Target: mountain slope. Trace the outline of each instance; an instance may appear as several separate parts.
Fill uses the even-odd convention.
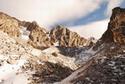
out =
[[[90,43],[92,46],[93,42],[90,40],[88,40],[82,37],[75,32],[73,32],[66,28],[61,26],[57,26],[51,30],[49,31],[48,31],[44,28],[39,26],[37,23],[38,22],[32,21],[34,22],[21,21],[4,13],[1,12],[0,15],[0,30],[8,34],[13,37],[20,38],[24,40],[29,44],[33,46],[34,48],[43,49],[47,48],[51,46],[59,44],[58,45],[58,46],[69,47],[76,47],[85,46],[89,46]]]
[[[117,7],[113,9],[113,12],[109,22],[107,31],[104,33],[97,43],[93,46],[93,50],[98,52],[93,55],[87,62],[83,64],[83,66],[78,69],[69,76],[57,84],[66,84],[64,83],[73,84],[108,84],[124,84],[125,82],[125,78],[124,80],[125,75],[125,71],[124,73],[125,67],[125,42],[124,44],[125,37],[124,33],[125,23],[125,9],[124,9]]]
[[[17,83],[24,84],[79,84],[115,84],[124,84],[125,82],[125,46],[125,36],[124,32],[125,24],[125,9],[124,9],[117,7],[113,9],[113,12],[108,25],[108,29],[106,31],[98,41],[95,45],[92,41],[79,36],[78,34],[69,30],[68,29],[61,26],[58,26],[51,30],[50,32],[45,30],[45,29],[40,27],[36,22],[32,22],[20,21],[3,13],[0,13],[0,49],[0,83],[3,84],[12,84],[10,83],[17,84]],[[91,46],[89,45],[92,44]]]

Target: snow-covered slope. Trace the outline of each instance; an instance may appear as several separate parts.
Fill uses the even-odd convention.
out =
[[[38,80],[42,78],[40,77],[33,77],[35,76],[33,75],[38,73],[37,71],[41,71],[39,73],[42,73],[41,69],[45,70],[47,69],[45,68],[51,66],[50,69],[53,66],[61,67],[63,68],[59,69],[60,71],[64,69],[72,70],[76,70],[78,67],[75,63],[75,58],[62,55],[61,53],[60,55],[58,48],[54,47],[51,47],[47,49],[42,51],[34,48],[31,46],[27,44],[21,44],[21,42],[19,42],[8,36],[6,33],[0,32],[0,66],[0,84],[19,84],[27,84],[29,82],[33,82],[37,81],[33,78],[38,78]],[[47,62],[49,62],[49,65],[47,65]],[[46,66],[46,67],[42,67],[42,69],[41,66]],[[68,73],[67,75],[69,75]],[[56,65],[57,64],[59,65]],[[68,68],[65,68],[66,67]],[[50,74],[51,76],[51,73]],[[43,76],[44,78],[44,75]]]

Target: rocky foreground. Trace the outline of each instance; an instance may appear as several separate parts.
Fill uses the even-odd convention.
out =
[[[15,18],[1,12],[0,15],[0,84],[124,84],[125,82],[125,32],[124,34],[125,26],[125,9],[124,9],[117,7],[113,9],[113,12],[108,25],[108,28],[99,40],[95,43],[92,41],[95,39],[86,39],[64,27],[59,25],[52,29],[53,30],[48,31],[41,27],[35,22],[31,22],[21,21]]]

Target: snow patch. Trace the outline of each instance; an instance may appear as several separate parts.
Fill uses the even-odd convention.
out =
[[[75,62],[78,66],[80,63],[80,65],[84,63],[92,57],[90,56],[92,56],[98,51],[93,51],[93,49],[91,48],[88,50],[82,51],[80,54],[76,55],[77,58]]]
[[[18,60],[17,64],[7,64],[7,63],[0,67],[0,83],[2,83],[2,84],[17,84],[17,83],[14,83],[15,81],[17,81],[17,77],[23,77],[19,75],[16,75],[19,72],[19,70],[21,68],[21,66],[23,66],[25,62],[26,63],[26,60]],[[19,78],[18,78],[18,80],[21,80],[21,81],[20,81],[21,83],[20,84],[23,82],[22,80],[24,80]],[[25,84],[23,83],[23,84]],[[19,81],[18,81],[19,82]],[[19,84],[19,83],[18,83]]]
[[[55,47],[51,47],[49,48],[48,48],[42,51],[42,53],[50,54],[55,52],[59,52],[59,49]]]
[[[34,56],[40,56],[41,54],[41,50],[36,49],[32,49],[31,54]]]
[[[21,34],[20,38],[24,40],[29,40],[29,37],[30,31],[28,31],[26,27],[21,26],[20,30]]]
[[[59,42],[55,42],[57,43],[54,43],[54,46],[59,46]]]

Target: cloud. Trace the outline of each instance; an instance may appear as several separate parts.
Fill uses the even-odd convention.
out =
[[[105,20],[99,21],[91,23],[86,25],[82,25],[71,27],[69,27],[69,29],[80,34],[82,36],[86,38],[95,37],[97,39],[99,39],[102,35],[107,29],[108,24],[109,20],[107,19]]]
[[[23,19],[28,20],[35,20],[41,24],[47,25],[51,25],[59,21],[75,20],[76,19],[82,17],[84,17],[94,11],[100,7],[100,4],[104,1],[102,0],[34,0],[36,1],[32,0],[0,0],[0,10],[3,11],[4,11],[13,16],[15,16],[20,19],[25,20]]]
[[[104,12],[106,16],[110,16],[112,8],[113,8],[120,5],[123,1],[124,0],[34,0],[0,0],[0,11],[6,12],[7,13],[12,16],[16,17],[22,20],[34,21],[34,20],[38,22],[40,24],[47,27],[56,23],[60,22],[64,22],[71,21],[85,17],[95,11],[100,8],[102,3],[106,1],[108,2],[107,8]],[[81,34],[82,36],[87,37],[94,36],[92,37],[100,38],[102,34],[103,34],[106,29],[108,24],[108,19],[107,21],[108,17],[106,20],[96,21],[92,23],[90,23],[86,25],[82,25],[70,27],[70,29],[77,32]]]
[[[95,21],[91,23],[84,25],[82,25],[70,27],[71,30],[78,33],[82,36],[86,38],[95,37],[97,39],[101,38],[102,34],[106,31],[108,26],[109,18],[111,16],[112,10],[114,7],[120,6],[123,2],[125,0],[107,0],[108,4],[107,3],[107,8],[104,13],[106,14],[104,15],[109,17],[106,19],[104,19],[99,21]]]
[[[121,5],[124,0],[107,0],[108,2],[108,4],[106,12],[106,16],[111,16],[112,10],[114,7],[117,7]]]

